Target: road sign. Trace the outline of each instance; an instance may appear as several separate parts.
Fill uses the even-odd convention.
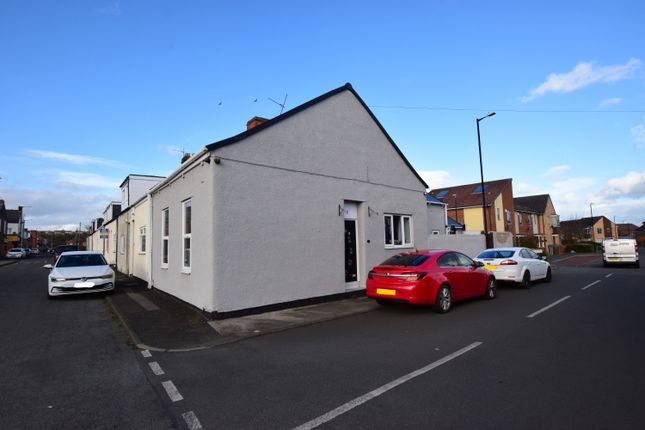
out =
[[[108,239],[109,235],[109,229],[107,228],[100,228],[100,232],[99,237],[102,239]]]

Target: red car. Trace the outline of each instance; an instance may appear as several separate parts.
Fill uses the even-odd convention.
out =
[[[496,281],[492,272],[483,268],[483,264],[476,262],[462,253],[449,250],[421,250],[397,254],[374,268],[369,272],[366,288],[367,296],[376,299],[378,303],[403,302],[433,305],[435,310],[441,314],[449,311],[453,302],[473,297],[480,296],[490,299],[496,298]]]

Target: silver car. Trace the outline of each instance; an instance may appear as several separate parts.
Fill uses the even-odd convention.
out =
[[[115,273],[100,252],[96,251],[74,251],[70,252],[63,252],[59,257],[54,265],[48,264],[43,267],[51,270],[48,279],[48,285],[47,289],[49,298],[64,295],[93,293],[96,292],[105,292],[114,290],[115,284]]]
[[[6,258],[17,258],[21,259],[27,257],[23,248],[10,248],[6,255]]]

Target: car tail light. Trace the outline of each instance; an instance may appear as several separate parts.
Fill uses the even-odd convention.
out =
[[[373,271],[369,271],[368,275],[368,279],[373,279],[373,275],[374,273]]]
[[[401,275],[405,281],[411,282],[416,281],[423,279],[426,275],[428,273],[422,272],[412,272],[408,273],[402,273]]]
[[[510,259],[506,260],[504,260],[500,262],[500,265],[517,265],[518,263],[517,261]]]

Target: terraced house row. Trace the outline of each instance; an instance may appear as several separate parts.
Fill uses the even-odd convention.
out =
[[[483,224],[476,222],[476,204],[465,191],[427,192],[428,187],[353,87],[348,83],[271,119],[253,117],[241,134],[210,144],[183,159],[181,165],[167,177],[131,174],[121,183],[121,201],[110,202],[101,217],[93,220],[87,248],[101,251],[120,272],[146,280],[150,285],[199,308],[213,318],[218,318],[363,293],[370,268],[400,251],[444,247],[476,253],[484,249]],[[522,234],[523,229],[512,230],[506,210],[513,211],[512,180],[486,182],[487,209],[493,217],[487,230],[493,232],[496,245],[512,245],[515,234]],[[536,208],[537,223],[549,224],[552,213]],[[546,229],[536,231],[543,236],[546,248],[556,233]],[[453,194],[460,205],[450,206]]]

